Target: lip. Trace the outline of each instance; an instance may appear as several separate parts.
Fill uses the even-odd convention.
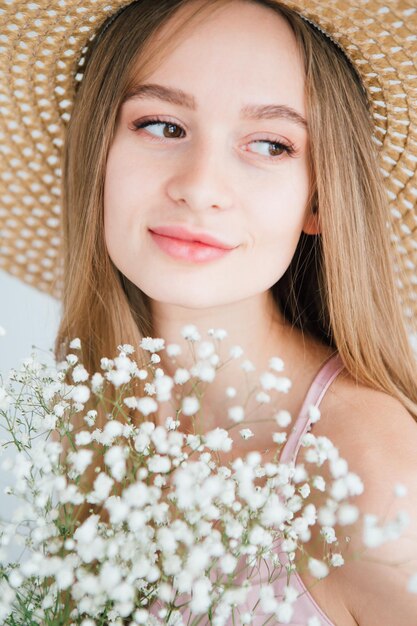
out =
[[[149,229],[152,232],[159,235],[185,241],[201,243],[211,247],[226,250],[230,250],[236,247],[223,242],[215,237],[206,233],[193,231],[182,226],[177,226],[162,226]]]
[[[233,248],[218,247],[197,241],[187,240],[160,234],[149,229],[149,232],[154,242],[164,253],[177,260],[200,264],[205,263],[219,259],[231,253]]]

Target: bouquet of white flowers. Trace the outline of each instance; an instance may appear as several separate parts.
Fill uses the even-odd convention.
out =
[[[48,365],[28,357],[19,371],[13,369],[0,389],[0,421],[7,434],[0,447],[1,470],[11,472],[15,482],[5,490],[20,502],[10,519],[0,521],[0,623],[12,626],[104,625],[201,624],[253,624],[254,612],[266,623],[290,623],[296,594],[290,576],[297,569],[295,555],[311,537],[310,527],[319,522],[325,550],[323,560],[308,558],[308,569],[318,579],[345,562],[326,510],[318,511],[310,498],[314,490],[327,494],[326,506],[338,524],[348,526],[358,520],[358,510],[348,499],[363,491],[361,479],[350,471],[328,438],[306,433],[301,444],[311,449],[309,460],[315,469],[327,462],[335,483],[327,485],[318,471],[307,473],[305,465],[279,462],[279,453],[287,434],[279,430],[292,422],[288,411],[273,409],[272,393],[285,393],[291,386],[279,357],[274,357],[248,394],[256,393],[257,402],[271,405],[271,438],[276,447],[276,462],[262,463],[262,455],[254,450],[226,466],[218,463],[217,453],[233,448],[232,430],[239,428],[239,437],[246,439],[252,435],[243,403],[236,402],[234,387],[226,390],[224,428],[197,429],[197,417],[202,424],[201,400],[207,387],[231,359],[240,359],[244,376],[255,369],[237,345],[231,349],[227,361],[220,360],[220,346],[227,332],[211,329],[203,342],[196,327],[188,325],[181,330],[196,357],[190,370],[178,367],[173,378],[165,374],[158,353],[164,349],[173,362],[181,351],[179,345],[148,337],[142,340],[140,362],[134,361],[132,345],[118,345],[118,357],[101,359],[101,371],[90,375],[81,362],[82,345],[74,338],[65,361]],[[379,540],[399,534],[407,523],[406,516],[399,516],[382,530],[371,519],[363,540],[371,546],[377,528]],[[98,406],[108,401],[110,385],[116,398],[102,425],[97,422]],[[162,404],[169,402],[173,413],[160,425],[153,418]],[[182,415],[192,421],[195,431],[187,434],[180,429]],[[23,546],[19,560],[11,560],[7,552],[11,546]],[[281,578],[282,595],[277,597],[275,583]],[[133,391],[138,380],[143,386],[143,394]],[[82,426],[74,429],[75,416]],[[313,420],[321,418],[316,408]],[[263,478],[263,486],[254,484]]]

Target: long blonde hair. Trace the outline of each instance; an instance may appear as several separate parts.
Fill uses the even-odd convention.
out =
[[[286,20],[296,37],[305,65],[306,101],[310,141],[310,160],[314,182],[311,196],[319,216],[321,235],[302,235],[292,262],[282,278],[271,289],[277,305],[291,323],[337,350],[350,374],[359,382],[383,391],[400,400],[417,421],[417,388],[414,357],[411,350],[393,271],[394,260],[386,224],[389,219],[388,201],[379,167],[369,103],[356,71],[339,48],[295,12],[274,0],[247,0],[274,10]],[[69,124],[63,158],[63,200],[62,223],[65,264],[62,317],[55,343],[55,356],[62,360],[69,351],[68,340],[79,336],[83,346],[83,363],[91,373],[99,370],[101,356],[115,357],[116,346],[126,342],[138,348],[142,337],[154,334],[149,299],[115,267],[106,251],[103,222],[103,194],[107,153],[111,144],[121,103],[135,82],[151,72],[169,51],[185,28],[231,0],[208,0],[195,4],[189,0],[142,0],[128,5],[86,52],[84,77],[80,84]],[[185,16],[175,20],[175,25],[161,41],[153,36],[184,5],[189,5]]]

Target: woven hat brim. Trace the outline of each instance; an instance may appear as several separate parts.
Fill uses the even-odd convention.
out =
[[[18,0],[0,0],[0,268],[53,297],[60,298],[62,291],[62,270],[60,220],[61,204],[61,159],[66,129],[71,114],[77,81],[82,80],[83,58],[91,37],[112,14],[130,3],[125,0],[40,0],[33,2]],[[417,8],[414,0],[360,0],[354,1],[282,0],[284,4],[297,11],[324,31],[344,50],[360,74],[371,101],[375,140],[391,208],[393,229],[393,244],[401,254],[408,282],[403,293],[405,313],[411,316],[417,311],[417,217]]]

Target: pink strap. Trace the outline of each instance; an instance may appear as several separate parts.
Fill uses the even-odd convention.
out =
[[[340,372],[344,369],[344,365],[338,353],[336,353],[327,360],[314,379],[307,393],[298,417],[283,449],[280,456],[280,462],[287,463],[295,460],[299,450],[303,436],[310,428],[311,419],[309,413],[310,406],[320,407],[319,406],[327,390],[330,385]]]

